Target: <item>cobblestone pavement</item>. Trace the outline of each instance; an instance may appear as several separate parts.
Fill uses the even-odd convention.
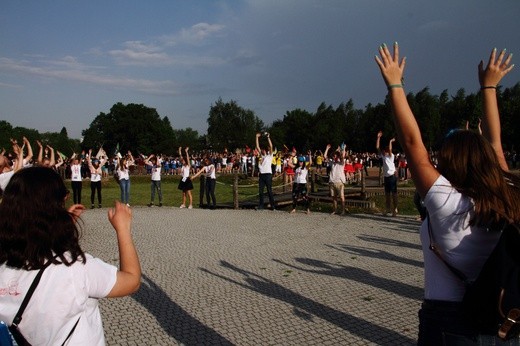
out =
[[[351,215],[343,216],[314,213],[307,215],[301,212],[290,214],[279,211],[181,209],[167,207],[157,208],[137,207],[133,209],[134,220],[133,233],[142,264],[143,278],[140,290],[130,297],[100,300],[107,345],[415,345],[418,326],[417,313],[423,293],[423,268],[418,232],[419,222],[412,218],[369,215]],[[117,266],[118,256],[115,234],[107,219],[105,208],[84,212],[83,249]]]

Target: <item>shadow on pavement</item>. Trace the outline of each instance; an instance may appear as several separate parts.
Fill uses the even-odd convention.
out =
[[[401,248],[406,248],[418,250],[422,251],[422,247],[420,244],[416,244],[402,241],[395,239],[393,239],[381,237],[369,235],[359,235],[358,238],[362,240],[370,243],[370,242],[389,246],[393,246]]]
[[[386,260],[414,266],[422,268],[423,266],[423,262],[395,255],[389,252],[382,250],[350,245],[342,244],[331,245],[325,244],[326,247],[353,255],[374,258]]]
[[[354,267],[331,263],[319,260],[306,258],[296,258],[295,260],[300,263],[313,268],[307,268],[290,264],[279,260],[273,259],[274,262],[284,265],[297,270],[309,273],[342,278],[355,281],[375,287],[403,297],[420,300],[423,296],[423,289],[397,281],[374,276],[370,271]]]
[[[176,303],[172,301],[166,293],[148,277],[143,274],[141,287],[136,293],[131,296],[134,299],[149,311],[156,319],[165,332],[172,337],[178,342],[185,345],[234,345],[232,343],[212,329],[206,326],[190,315]]]
[[[415,344],[415,341],[394,331],[340,311],[307,298],[276,283],[266,278],[235,266],[230,263],[225,261],[221,261],[221,266],[234,271],[243,275],[243,281],[238,281],[222,275],[215,273],[203,268],[198,268],[202,271],[242,287],[279,300],[292,305],[294,314],[302,319],[310,320],[315,316],[339,327],[372,343],[379,344],[383,342],[387,344]]]

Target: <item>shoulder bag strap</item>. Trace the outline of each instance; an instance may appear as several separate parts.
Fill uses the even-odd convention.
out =
[[[24,298],[20,307],[13,320],[12,325],[13,326],[18,327],[18,326],[22,319],[22,315],[30,300],[35,290],[39,283],[41,278],[44,271],[51,263],[51,261],[48,261],[39,271],[33,281],[29,289]]]
[[[468,280],[466,275],[462,272],[447,262],[442,256],[442,255],[437,247],[436,247],[434,242],[432,229],[431,225],[430,216],[428,215],[426,219],[427,219],[428,230],[430,243],[429,248],[450,270],[453,274],[463,282],[466,286],[470,283]]]

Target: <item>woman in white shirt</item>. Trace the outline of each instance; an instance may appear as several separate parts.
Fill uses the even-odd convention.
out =
[[[179,157],[182,164],[181,171],[182,176],[177,189],[182,190],[182,203],[180,208],[186,208],[186,200],[188,195],[189,200],[189,204],[188,209],[192,209],[192,200],[193,202],[192,194],[193,186],[192,182],[190,178],[190,159],[188,151],[189,147],[185,147],[186,159],[182,155],[182,147],[179,147]]]
[[[72,160],[72,162],[70,166],[71,170],[71,186],[73,193],[73,204],[81,204],[82,182],[81,167],[81,163],[77,155],[75,155]]]
[[[290,213],[296,212],[296,207],[299,200],[303,201],[306,212],[308,215],[310,212],[310,199],[308,195],[307,188],[307,184],[309,169],[307,168],[312,166],[312,154],[309,150],[308,155],[309,160],[308,167],[306,162],[305,157],[301,156],[298,159],[298,164],[294,165],[291,160],[288,165],[292,167],[295,173],[293,183],[292,192],[293,208]]]
[[[205,172],[205,188],[206,198],[207,204],[210,209],[216,209],[216,198],[215,193],[216,179],[215,166],[207,156],[204,160],[204,165],[202,169],[200,169],[198,173],[191,177],[192,181],[201,174]],[[210,197],[211,199],[211,206],[210,203]]]
[[[102,168],[105,163],[105,160],[101,159],[100,160],[96,159],[92,160],[92,150],[89,150],[89,154],[87,158],[87,161],[90,172],[91,192],[91,209],[95,209],[95,204],[94,204],[96,192],[97,192],[98,206],[100,209],[102,206],[102,201],[101,190],[102,186],[101,182],[102,176]]]
[[[0,208],[0,293],[0,319],[10,326],[37,273],[44,268],[40,281],[29,301],[18,325],[19,332],[32,345],[104,345],[105,341],[98,303],[98,298],[126,296],[136,291],[140,286],[141,268],[131,234],[131,209],[116,201],[115,208],[108,211],[108,218],[116,232],[119,247],[120,269],[84,252],[79,245],[80,232],[77,220],[84,209],[82,205],[74,205],[67,210],[64,205],[68,192],[60,176],[48,167],[32,167],[18,171],[12,178],[4,193]]]
[[[129,206],[130,180],[130,174],[129,167],[134,164],[134,160],[132,155],[129,150],[128,153],[125,157],[119,159],[116,168],[116,172],[118,179],[120,187],[121,193],[121,202]]]
[[[439,345],[466,344],[492,345],[500,341],[496,335],[488,335],[486,331],[475,327],[464,313],[461,302],[465,293],[465,283],[451,271],[444,261],[463,273],[469,281],[475,280],[483,265],[500,237],[500,231],[508,223],[520,223],[520,179],[508,171],[501,144],[500,121],[496,95],[496,87],[503,76],[512,69],[511,56],[506,57],[504,50],[499,54],[493,50],[486,68],[481,61],[479,68],[479,78],[483,102],[482,135],[475,131],[465,130],[450,131],[444,140],[438,154],[438,166],[434,168],[422,139],[420,129],[408,103],[402,82],[406,59],[399,59],[399,47],[395,42],[393,54],[385,44],[380,47],[376,60],[388,89],[390,104],[400,143],[404,149],[415,185],[428,210],[428,215],[420,230],[424,259],[425,284],[424,301],[419,312],[419,345]],[[441,259],[429,248],[432,241],[440,253]],[[520,345],[518,337],[507,344]]]

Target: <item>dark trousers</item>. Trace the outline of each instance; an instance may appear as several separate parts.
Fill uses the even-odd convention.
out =
[[[273,195],[272,190],[272,174],[270,173],[262,173],[260,174],[259,175],[259,208],[262,209],[264,208],[264,188],[266,188],[271,208],[273,209],[275,208],[275,204]]]
[[[216,183],[216,179],[206,178],[205,182],[205,186],[206,198],[208,206],[210,205],[210,197],[212,202],[211,206],[215,209],[216,204],[215,189]]]
[[[82,182],[80,181],[72,181],[71,184],[72,189],[73,193],[73,203],[76,204],[81,204],[81,200]]]
[[[96,181],[98,182],[91,182],[91,204],[94,205],[96,191],[97,191],[98,201],[98,205],[101,205],[102,201],[101,192],[101,181]]]
[[[294,185],[293,183],[292,194],[293,203],[292,205],[293,209],[295,209],[297,205],[299,199],[301,199],[304,205],[305,209],[310,209],[310,199],[308,198],[307,191],[307,185],[305,184],[299,184],[295,183]]]

